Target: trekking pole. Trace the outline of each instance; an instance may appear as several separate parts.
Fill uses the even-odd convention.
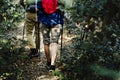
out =
[[[25,24],[23,27],[23,31],[22,40],[24,40],[25,28]]]
[[[40,48],[40,29],[39,31],[40,28],[38,20],[36,23],[37,24],[36,27],[38,27],[34,30],[36,30],[36,49],[39,50]]]
[[[26,7],[26,6],[23,1],[20,1],[20,5],[24,8],[25,11]],[[25,29],[25,25],[24,23],[23,30],[22,40],[24,40]],[[25,13],[25,12],[24,11],[24,13]]]
[[[24,40],[25,28],[25,24],[24,22],[23,31],[22,40]],[[26,7],[23,3],[22,5],[25,11]],[[25,12],[23,13],[25,14]],[[25,17],[25,15],[23,16]]]
[[[24,40],[25,28],[25,23],[24,23],[22,35],[22,40]],[[26,7],[24,3],[20,3],[24,9],[24,11]],[[25,10],[24,13],[25,14]],[[25,19],[25,15],[24,16]]]
[[[37,0],[36,1],[35,5],[36,3],[36,25],[37,23],[36,28],[37,26],[36,31],[37,29],[36,34],[36,49],[39,51],[40,46],[38,45],[40,45],[39,40],[40,42],[39,35],[39,24],[38,19],[37,6]]]
[[[37,39],[36,43],[36,47],[39,53],[41,49],[39,48],[41,48],[40,44],[41,46],[40,41],[41,43],[40,34],[40,23],[38,19],[38,14],[37,7],[38,9],[37,4],[38,0],[36,0],[36,15],[37,27],[37,36],[36,34]],[[40,59],[40,54],[39,56],[39,61]]]
[[[63,44],[62,46],[63,40],[62,42],[63,38],[63,23],[62,25],[61,36],[61,45],[60,56],[60,60],[61,62],[62,52]]]
[[[60,60],[61,62],[62,53],[63,48],[62,50],[63,46],[62,44],[64,42],[62,41],[63,39],[63,25],[62,23],[61,35],[61,43],[60,56]],[[64,16],[62,12],[61,15],[62,17],[61,18],[65,17]]]

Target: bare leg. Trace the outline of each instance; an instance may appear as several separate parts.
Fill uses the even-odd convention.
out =
[[[56,43],[51,43],[50,46],[50,51],[51,55],[50,53],[51,59],[51,65],[55,65],[57,54],[58,48],[58,44]]]
[[[45,44],[44,47],[45,53],[47,60],[47,62],[51,62],[50,53],[49,44]]]

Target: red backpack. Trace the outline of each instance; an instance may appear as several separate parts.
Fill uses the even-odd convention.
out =
[[[54,13],[57,9],[58,5],[58,0],[42,0],[42,6],[45,12],[48,14]]]

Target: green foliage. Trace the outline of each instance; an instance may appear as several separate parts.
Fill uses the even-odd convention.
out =
[[[25,60],[26,58],[24,54],[20,54],[23,53],[25,51],[24,46],[26,43],[25,41],[19,40],[15,37],[17,36],[10,35],[11,31],[15,31],[17,29],[17,25],[16,23],[20,22],[22,17],[25,17],[20,15],[24,13],[21,12],[21,8],[16,1],[12,0],[0,0],[0,8],[1,6],[0,14],[1,18],[0,25],[0,80],[20,80],[21,76],[22,70],[20,67],[21,62]]]
[[[81,40],[81,38],[79,37],[74,38],[70,44],[66,46],[65,47],[63,52],[64,52],[62,56],[62,63],[66,64],[63,70],[64,78],[63,80],[97,80],[113,80],[119,77],[120,63],[120,31],[119,26],[115,26],[115,23],[114,25],[106,26],[104,26],[104,28],[101,32],[94,34],[94,36],[89,39],[91,40],[85,41]],[[96,65],[101,66],[100,68],[96,68],[95,64]],[[104,36],[99,36],[99,35],[103,35]],[[67,48],[68,47],[70,48]]]
[[[102,30],[93,34],[86,33],[90,35],[88,40],[86,41],[82,40],[80,34],[81,36],[80,28],[74,29],[74,33],[77,37],[71,40],[71,42],[64,47],[62,56],[62,60],[61,62],[65,65],[62,71],[64,75],[64,79],[62,80],[114,80],[119,79],[120,63],[120,24],[119,26],[120,19],[118,19],[118,15],[120,15],[119,11],[116,11],[120,9],[119,5],[120,1],[116,0],[76,0],[74,3],[74,8],[72,11],[72,18],[73,22],[80,21],[80,22],[84,20],[87,22],[89,21],[90,17],[93,17],[97,19],[99,17],[101,17],[103,21],[103,23]],[[110,11],[113,10],[113,6],[115,10],[114,11]],[[82,32],[84,33],[86,32]],[[106,24],[107,23],[109,24]]]
[[[120,11],[119,12],[120,8],[120,5],[119,7],[120,4],[119,5],[120,2],[119,0],[109,0],[111,1],[107,0],[75,0],[74,5],[74,7],[72,11],[72,19],[75,21],[79,21],[85,19],[86,16],[89,20],[89,17],[93,16],[94,17],[98,18],[99,16],[103,18],[103,20],[106,15],[112,15],[108,17],[113,17],[113,15],[116,16],[116,13],[118,15]]]
[[[51,75],[59,77],[60,80],[63,80],[64,79],[63,75],[60,70],[57,69],[51,73],[53,74]]]
[[[21,71],[22,69],[18,66],[20,66],[20,62],[25,61],[23,60],[27,59],[22,57],[26,56],[20,53],[24,52],[24,46],[25,42],[24,44],[22,40],[20,45],[19,43],[18,45],[19,40],[11,39],[12,38],[8,39],[4,39],[0,40],[3,42],[0,42],[1,43],[0,48],[0,54],[1,52],[0,57],[0,66],[1,64],[0,68],[1,72],[0,73],[1,76],[0,79],[5,78],[10,80],[11,79],[15,79],[13,78],[17,79],[19,77],[17,77]],[[10,75],[5,75],[8,74]]]
[[[81,19],[82,18],[84,18],[84,16],[88,16],[86,17],[92,16],[96,16],[94,17],[98,16],[102,16],[104,12],[103,13],[104,9],[104,4],[105,4],[107,0],[99,0],[101,1],[97,0],[76,0],[76,2],[74,4],[74,9],[72,13],[74,14],[72,16],[75,21],[77,20],[77,21]],[[74,15],[75,14],[77,15]]]

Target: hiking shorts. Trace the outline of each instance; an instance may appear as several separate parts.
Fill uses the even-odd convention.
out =
[[[57,25],[53,27],[47,26],[43,24],[42,24],[41,28],[42,32],[41,30],[43,37],[43,43],[46,44],[54,43],[58,43],[59,38],[61,34],[62,26],[61,24],[57,24]]]

